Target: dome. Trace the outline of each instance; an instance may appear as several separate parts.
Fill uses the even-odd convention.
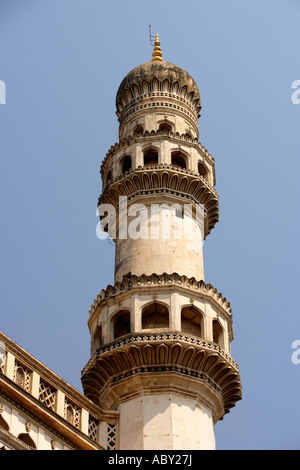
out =
[[[171,63],[163,61],[150,61],[136,67],[128,73],[122,81],[117,92],[116,99],[117,114],[120,119],[122,111],[136,101],[136,99],[147,93],[156,92],[168,92],[173,94],[180,99],[184,98],[191,103],[197,117],[200,118],[201,102],[199,90],[196,83],[189,73],[180,67]]]

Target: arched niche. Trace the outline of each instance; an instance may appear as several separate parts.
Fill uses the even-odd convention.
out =
[[[206,180],[208,180],[208,172],[206,166],[200,161],[198,161],[198,173]]]
[[[188,158],[182,151],[178,150],[179,151],[173,151],[171,154],[171,165],[178,168],[184,169],[188,169]]]
[[[106,176],[106,185],[110,184],[110,183],[112,179],[112,174],[111,170],[109,170]]]
[[[93,345],[94,349],[95,349],[99,348],[102,344],[102,325],[99,325],[97,328],[93,337]]]
[[[125,173],[125,172],[130,170],[132,168],[132,164],[131,157],[132,156],[126,155],[120,160],[120,165],[121,173]]]
[[[214,319],[212,323],[213,337],[213,342],[217,344],[223,349],[224,349],[224,332],[223,328],[220,323],[218,319]]]
[[[131,330],[130,325],[130,312],[127,310],[119,310],[112,318],[111,324],[112,326],[112,338],[113,340],[117,339],[122,336],[129,334]]]
[[[138,135],[143,134],[144,130],[143,126],[139,124],[138,125],[137,124],[133,130],[133,134],[137,134]]]
[[[142,315],[141,319],[142,329],[169,328],[169,311],[168,306],[162,303],[154,301],[146,306],[142,310]]]
[[[159,124],[159,130],[162,132],[171,132],[172,130],[172,126],[169,122],[165,121]]]
[[[151,147],[151,148],[146,149],[143,154],[144,160],[144,166],[158,165],[158,151],[155,149]]]
[[[204,338],[204,317],[202,312],[198,309],[192,305],[184,306],[181,310],[181,331],[185,333]]]

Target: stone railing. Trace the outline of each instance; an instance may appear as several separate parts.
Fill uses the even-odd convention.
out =
[[[107,433],[108,427],[118,423],[118,413],[114,412],[107,412],[103,410],[77,390],[54,373],[19,346],[4,334],[0,332],[0,380],[2,375],[7,387],[11,384],[10,389],[20,390],[21,393],[27,394],[28,400],[33,399],[35,403],[35,407],[39,406],[43,410],[47,409],[48,413],[52,414],[54,421],[56,418],[64,423],[65,427],[85,435],[87,438],[95,443],[95,449],[100,446],[107,448]]]

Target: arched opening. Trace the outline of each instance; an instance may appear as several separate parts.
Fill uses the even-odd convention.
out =
[[[109,170],[106,177],[106,184],[109,184],[110,183],[112,179],[112,175],[111,170]]]
[[[158,163],[158,154],[157,150],[151,148],[144,151],[144,166],[157,165]]]
[[[129,170],[130,170],[132,166],[131,161],[131,156],[124,156],[122,160],[121,161],[121,169],[122,173],[124,173]]]
[[[133,133],[138,135],[143,133],[144,131],[143,126],[139,125],[138,125],[134,128]]]
[[[95,349],[99,348],[102,344],[102,326],[98,326],[94,335],[94,349]]]
[[[208,178],[208,174],[207,170],[205,166],[202,162],[198,162],[198,173],[205,178],[206,181]]]
[[[224,332],[222,327],[219,321],[215,319],[213,322],[212,326],[213,328],[213,342],[218,344],[218,345],[224,349]]]
[[[171,124],[167,123],[168,122],[164,122],[159,125],[159,130],[163,132],[170,132],[172,131],[172,127]]]
[[[181,313],[181,331],[185,333],[193,335],[199,337],[204,337],[204,322],[202,313],[198,309],[191,305],[192,306],[187,306],[182,308]]]
[[[130,312],[127,310],[122,310],[116,313],[113,319],[112,323],[113,327],[113,338],[114,340],[122,336],[129,334],[131,330],[130,329]]]
[[[19,433],[18,439],[19,439],[33,449],[36,449],[36,445],[33,440],[28,433],[21,433],[20,435]]]
[[[160,303],[154,302],[149,305],[143,308],[142,313],[142,329],[165,328],[169,328],[169,310],[167,306]]]
[[[180,151],[176,151],[171,153],[171,162],[172,166],[184,169],[188,168],[187,167],[187,157]]]

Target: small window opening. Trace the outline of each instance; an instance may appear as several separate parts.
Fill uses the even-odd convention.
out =
[[[163,132],[166,131],[166,132],[170,132],[172,131],[172,127],[169,123],[165,122],[164,122],[159,125],[159,130]]]
[[[186,169],[186,158],[182,152],[178,151],[177,152],[173,152],[171,155],[171,165],[179,168]]]
[[[116,314],[113,324],[113,339],[116,339],[122,336],[126,335],[130,333],[130,312],[126,310],[122,310]]]
[[[129,156],[125,156],[122,161],[122,173],[124,173],[129,170],[130,170],[132,165],[131,164],[131,157]]]
[[[142,312],[142,329],[163,328],[169,328],[169,311],[167,306],[159,303],[155,302],[150,305],[144,308]]]
[[[144,166],[157,165],[158,163],[158,153],[156,150],[152,149],[149,149],[144,152]]]
[[[182,308],[181,315],[181,328],[182,332],[196,336],[203,337],[203,317],[200,311],[191,305],[187,307]]]

